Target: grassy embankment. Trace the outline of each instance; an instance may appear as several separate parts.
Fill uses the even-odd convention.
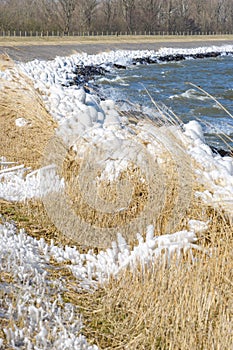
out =
[[[149,43],[166,42],[170,43],[175,42],[184,42],[201,41],[205,42],[214,41],[229,41],[233,40],[233,35],[228,35],[224,34],[224,35],[172,35],[158,35],[154,36],[136,35],[123,35],[115,36],[117,35],[101,36],[73,36],[51,37],[39,37],[10,37],[6,36],[4,37],[0,37],[0,46],[9,45],[37,45],[78,44],[82,44],[115,43]]]

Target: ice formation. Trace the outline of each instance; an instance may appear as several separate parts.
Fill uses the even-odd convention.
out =
[[[2,277],[7,276],[13,281],[4,283],[4,289],[0,289],[1,301],[0,300],[1,313],[3,313],[5,318],[11,321],[11,326],[3,329],[8,345],[15,349],[17,348],[34,349],[69,349],[78,350],[82,349],[91,350],[96,350],[98,346],[92,346],[88,344],[85,338],[82,334],[82,324],[81,317],[75,308],[71,303],[65,303],[60,295],[66,290],[64,281],[59,279],[55,280],[50,279],[48,275],[48,269],[52,267],[49,262],[51,254],[52,246],[46,245],[43,239],[38,241],[25,234],[24,229],[18,232],[14,224],[5,223],[0,225],[0,268]],[[3,346],[3,339],[0,340]]]
[[[57,133],[67,147],[79,148],[79,154],[85,151],[85,146],[82,140],[87,139],[90,146],[102,145],[104,149],[114,149],[107,153],[105,164],[100,178],[112,181],[124,170],[132,159],[126,158],[127,150],[125,139],[139,140],[147,145],[145,151],[152,155],[156,154],[157,162],[163,162],[162,154],[164,149],[161,144],[169,149],[167,142],[158,138],[160,133],[155,137],[151,137],[152,134],[156,135],[152,128],[142,121],[136,126],[129,125],[126,118],[120,116],[115,102],[111,100],[102,101],[94,94],[86,93],[82,87],[67,84],[73,79],[76,65],[100,65],[108,69],[115,63],[129,65],[135,57],[156,57],[169,55],[182,54],[188,55],[200,53],[217,52],[223,54],[233,51],[232,46],[218,46],[189,49],[175,49],[163,48],[157,52],[151,51],[119,51],[103,53],[96,55],[79,54],[68,57],[57,57],[52,61],[47,62],[35,60],[24,64],[20,62],[14,70],[20,69],[34,81],[34,86],[40,93],[50,114],[59,122]],[[232,195],[233,191],[233,165],[231,157],[223,157],[214,154],[205,142],[200,124],[195,120],[185,125],[182,133],[179,127],[173,127],[172,132],[176,139],[180,139],[187,154],[193,159],[192,167],[200,184],[204,185],[204,191],[197,193],[204,201],[223,209],[231,215],[233,211]],[[49,179],[45,171],[40,171],[23,177],[23,169],[16,172],[0,173],[1,178],[0,187],[0,196],[9,200],[23,200],[27,198],[39,197],[51,187],[59,190],[64,187],[63,179],[55,178],[50,186]],[[11,75],[10,71],[5,71],[1,78],[9,80]],[[18,127],[27,127],[22,120],[17,120]],[[81,142],[83,148],[75,147],[76,142]],[[173,152],[173,158],[177,157],[177,152]],[[50,169],[50,179],[53,177]]]
[[[177,126],[164,126],[162,134],[156,136],[156,128],[143,121],[134,126],[127,124],[127,118],[122,118],[114,101],[101,101],[97,95],[86,93],[83,88],[68,84],[74,77],[74,69],[76,65],[101,65],[109,70],[109,62],[127,65],[136,57],[153,57],[180,53],[185,54],[194,54],[200,52],[233,52],[232,46],[221,46],[186,50],[176,49],[162,49],[158,52],[146,51],[118,51],[93,55],[81,54],[63,58],[59,57],[49,62],[35,60],[26,64],[20,63],[14,69],[23,71],[33,80],[35,89],[41,94],[48,111],[59,124],[56,134],[68,148],[72,147],[78,154],[80,159],[85,156],[87,148],[101,144],[105,152],[114,158],[106,157],[99,180],[116,181],[132,160],[132,152],[143,145],[145,151],[161,169],[167,164],[162,154],[166,150],[176,163],[181,151],[190,157],[190,171],[194,172],[197,180],[205,189],[195,194],[209,204],[223,208],[231,217],[233,212],[233,158],[215,155],[205,142],[200,124],[194,121],[188,123],[181,128]],[[1,270],[12,275],[19,290],[17,297],[17,309],[13,310],[12,305],[8,299],[5,300],[4,311],[8,318],[25,316],[25,323],[22,328],[4,329],[8,343],[13,347],[26,346],[29,350],[32,346],[29,335],[33,334],[37,348],[76,349],[97,349],[97,347],[88,345],[81,333],[82,324],[72,306],[65,304],[63,309],[56,306],[56,301],[62,302],[59,296],[64,287],[61,281],[57,281],[55,286],[57,295],[56,300],[51,300],[50,292],[45,292],[51,287],[45,269],[51,257],[58,262],[72,262],[68,266],[76,278],[80,289],[89,289],[96,288],[98,283],[105,283],[111,275],[117,276],[122,269],[129,268],[133,269],[138,262],[143,266],[164,261],[168,264],[172,256],[180,257],[188,251],[194,262],[193,250],[203,250],[197,244],[196,232],[203,232],[208,229],[208,223],[191,220],[186,230],[157,237],[153,226],[148,226],[145,239],[141,234],[136,235],[138,243],[131,250],[122,236],[118,234],[118,240],[106,249],[96,254],[92,251],[82,255],[76,248],[67,247],[63,248],[55,246],[52,241],[49,246],[43,239],[36,241],[21,230],[18,234],[14,225],[6,223],[0,225],[0,242]],[[12,201],[22,201],[28,198],[38,198],[49,192],[51,188],[63,191],[65,179],[58,177],[53,165],[39,169],[33,172],[22,165],[17,165],[2,159],[0,166],[0,198]],[[146,168],[142,158],[135,153],[133,161],[137,160],[142,167]],[[1,78],[10,81],[11,72],[1,72]],[[17,120],[17,126],[21,128],[28,127],[23,120]],[[171,139],[177,144],[176,152],[172,152]],[[140,146],[130,149],[132,140]],[[48,337],[48,322],[50,326],[50,336]],[[166,141],[166,133],[171,136]],[[74,337],[74,333],[80,334]]]

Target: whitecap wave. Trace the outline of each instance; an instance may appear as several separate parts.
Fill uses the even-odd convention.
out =
[[[203,101],[210,100],[210,97],[207,96],[202,94],[194,89],[189,89],[184,92],[180,94],[171,95],[169,98],[170,99],[191,99]]]

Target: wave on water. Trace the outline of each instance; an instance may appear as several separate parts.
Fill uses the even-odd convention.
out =
[[[206,96],[194,89],[189,89],[184,92],[180,94],[171,95],[169,98],[170,99],[191,99],[203,101],[210,100],[210,97]]]
[[[100,83],[109,83],[111,84],[116,83],[128,85],[129,84],[126,84],[123,78],[119,76],[110,77],[108,76],[104,76],[100,78],[98,78],[97,82]]]
[[[233,99],[233,88],[229,88],[231,89],[226,89],[228,90],[224,91],[224,97],[227,99],[232,101]]]
[[[228,121],[224,120],[217,120],[213,122],[211,121],[210,123],[206,122],[203,125],[203,127],[204,133],[211,134],[216,134],[216,136],[220,134],[224,134],[232,137],[233,139],[233,122],[231,125]]]

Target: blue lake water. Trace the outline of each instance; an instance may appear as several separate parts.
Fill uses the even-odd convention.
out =
[[[135,103],[153,107],[151,99],[146,90],[148,90],[153,99],[157,102],[163,103],[185,122],[196,119],[201,122],[204,130],[207,142],[217,147],[226,147],[219,136],[224,137],[223,133],[233,140],[233,119],[224,110],[220,108],[216,102],[188,83],[192,83],[199,86],[213,96],[233,115],[233,56],[222,56],[216,58],[194,59],[188,59],[180,62],[160,63],[148,65],[138,65],[129,67],[109,73],[103,78],[99,78],[97,81],[101,86],[105,94],[111,98],[118,100],[123,99]],[[233,146],[233,142],[226,138],[226,142]]]

